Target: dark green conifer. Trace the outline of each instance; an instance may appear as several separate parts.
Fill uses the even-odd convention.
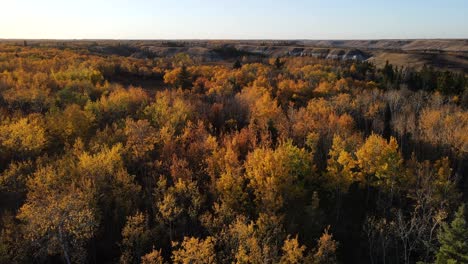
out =
[[[449,264],[468,263],[468,228],[466,218],[465,210],[465,206],[463,204],[458,210],[455,215],[454,220],[449,224],[444,224],[438,238],[441,245],[439,250],[436,256],[436,264]]]

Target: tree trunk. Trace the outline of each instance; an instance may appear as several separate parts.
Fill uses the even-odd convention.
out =
[[[60,226],[59,228],[59,237],[60,243],[63,253],[65,259],[67,264],[71,264],[70,258],[68,253],[67,250],[64,239],[63,238],[62,228]]]

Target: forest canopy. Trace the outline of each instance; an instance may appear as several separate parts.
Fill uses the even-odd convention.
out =
[[[167,57],[150,56],[145,58],[128,56],[124,46],[114,46],[115,53],[98,52],[95,45],[28,46],[26,42],[22,45],[0,43],[0,263],[363,263],[468,263],[468,229],[466,207],[468,197],[468,78],[465,74],[425,67],[419,70],[397,67],[388,63],[381,69],[367,61],[322,59],[311,57],[270,58],[221,49],[216,52],[229,55],[228,59],[214,64],[182,53]]]

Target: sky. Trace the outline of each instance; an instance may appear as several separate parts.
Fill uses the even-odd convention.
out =
[[[436,38],[468,38],[468,0],[300,0],[177,0],[81,0],[77,1],[61,0],[0,0],[0,38],[29,39],[393,39]]]

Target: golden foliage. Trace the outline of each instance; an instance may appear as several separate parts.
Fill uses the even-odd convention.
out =
[[[294,146],[291,142],[283,143],[275,150],[264,148],[259,148],[250,153],[245,164],[246,175],[249,180],[249,185],[255,194],[259,209],[268,212],[274,212],[293,201],[302,197],[304,193],[303,186],[304,182],[308,180],[312,173],[311,158],[310,154],[305,150]]]
[[[326,228],[324,232],[318,241],[318,244],[314,252],[312,259],[312,263],[323,264],[332,264],[337,263],[336,252],[338,247],[338,243],[334,240],[333,239],[333,235],[329,233],[329,228],[330,227]]]
[[[346,140],[338,135],[334,135],[332,147],[328,154],[329,156],[327,163],[327,174],[326,172],[327,179],[331,188],[335,188],[344,193],[348,191],[349,186],[356,181],[363,181],[360,174],[356,170],[358,166],[354,153],[359,145],[359,141],[355,142],[353,137]]]
[[[156,131],[150,124],[147,120],[140,120],[134,121],[130,119],[126,119],[125,128],[124,132],[127,137],[126,148],[136,160],[143,158],[150,152],[154,150],[155,145],[158,141],[158,137],[156,135]]]
[[[283,249],[282,247],[283,254],[280,261],[280,264],[299,264],[304,263],[305,257],[305,252],[306,248],[304,245],[300,245],[298,241],[298,237],[292,238],[291,239],[289,235],[286,240],[284,242]]]
[[[216,263],[215,243],[215,239],[210,236],[204,239],[200,239],[192,237],[184,237],[183,241],[178,249],[173,251],[172,259],[174,263],[187,264],[212,264]],[[179,243],[173,241],[173,247],[178,247]]]
[[[363,145],[357,150],[356,155],[358,164],[368,184],[373,184],[380,185],[386,188],[392,189],[396,187],[399,182],[404,179],[399,178],[400,172],[401,172],[402,158],[398,150],[398,144],[395,138],[391,137],[388,142],[380,136],[375,134],[373,134],[368,137]]]
[[[153,249],[151,252],[141,257],[141,264],[165,264],[164,258],[162,257],[161,250],[157,250]]]
[[[34,114],[26,117],[0,125],[0,146],[8,151],[15,153],[18,155],[33,155],[38,153],[46,147],[48,143],[48,140],[42,116]]]
[[[439,110],[433,109],[424,109],[419,120],[419,127],[424,139],[435,144],[452,146],[458,153],[468,153],[468,134],[466,130],[468,126],[468,113],[455,110],[446,107]]]

